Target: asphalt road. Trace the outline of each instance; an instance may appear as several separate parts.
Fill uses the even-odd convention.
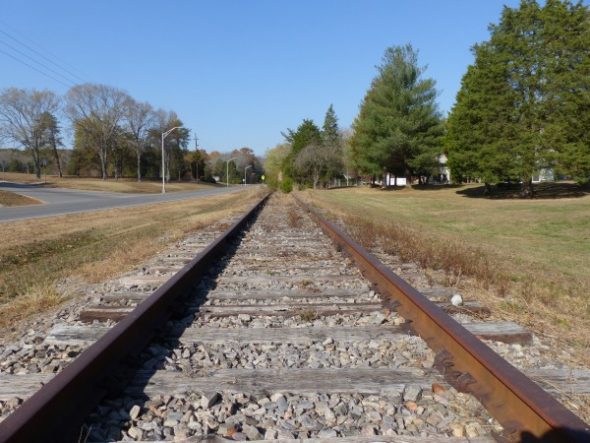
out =
[[[217,187],[205,190],[180,192],[174,192],[163,194],[129,194],[101,192],[54,188],[45,188],[41,186],[0,182],[0,190],[12,191],[44,202],[43,204],[37,205],[10,207],[0,207],[0,223],[24,219],[53,216],[115,208],[174,201],[203,197],[227,193],[238,192],[245,188],[239,186],[226,188],[222,187]]]

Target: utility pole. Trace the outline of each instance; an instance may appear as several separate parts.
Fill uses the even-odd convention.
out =
[[[199,162],[200,156],[198,152],[198,137],[195,131],[195,152],[197,156],[196,157],[196,183],[200,182],[199,181]]]

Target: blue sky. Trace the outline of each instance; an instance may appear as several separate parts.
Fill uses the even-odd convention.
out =
[[[350,126],[386,48],[410,42],[419,52],[420,64],[429,65],[425,75],[437,80],[440,110],[446,114],[451,108],[467,65],[472,62],[471,45],[489,38],[488,24],[498,22],[503,5],[516,6],[516,0],[417,0],[409,1],[347,0],[173,1],[3,0],[0,29],[37,50],[71,72],[65,72],[20,45],[0,31],[0,87],[47,88],[65,94],[67,86],[22,65],[1,51],[8,52],[33,65],[33,61],[7,47],[6,42],[76,82],[84,81],[109,84],[124,89],[137,99],[148,101],[154,106],[176,111],[187,127],[198,134],[200,147],[224,151],[249,145],[259,154],[283,141],[280,132],[297,126],[303,118],[312,118],[320,125],[328,105],[333,104],[342,127]],[[48,72],[67,84],[68,80]]]

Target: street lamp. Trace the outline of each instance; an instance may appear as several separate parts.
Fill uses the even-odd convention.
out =
[[[167,136],[172,132],[175,130],[180,128],[180,126],[177,126],[161,134],[161,138],[162,160],[162,194],[166,193],[165,192],[165,158],[164,141]]]
[[[244,185],[247,185],[247,179],[246,170],[247,172],[248,168],[251,168],[252,166],[253,165],[249,165],[245,167],[244,174]]]
[[[230,162],[234,160],[238,159],[238,157],[233,157],[235,158],[231,158],[227,160],[226,161],[226,187],[229,186],[229,162]]]

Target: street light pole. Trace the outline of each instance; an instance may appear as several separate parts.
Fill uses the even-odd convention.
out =
[[[244,174],[244,185],[247,185],[247,177],[246,172],[250,167],[251,169],[252,165],[249,165],[245,167]]]
[[[162,161],[162,189],[161,193],[164,194],[165,192],[165,154],[164,141],[167,136],[172,132],[175,130],[180,128],[181,127],[177,126],[161,134],[161,139]]]

